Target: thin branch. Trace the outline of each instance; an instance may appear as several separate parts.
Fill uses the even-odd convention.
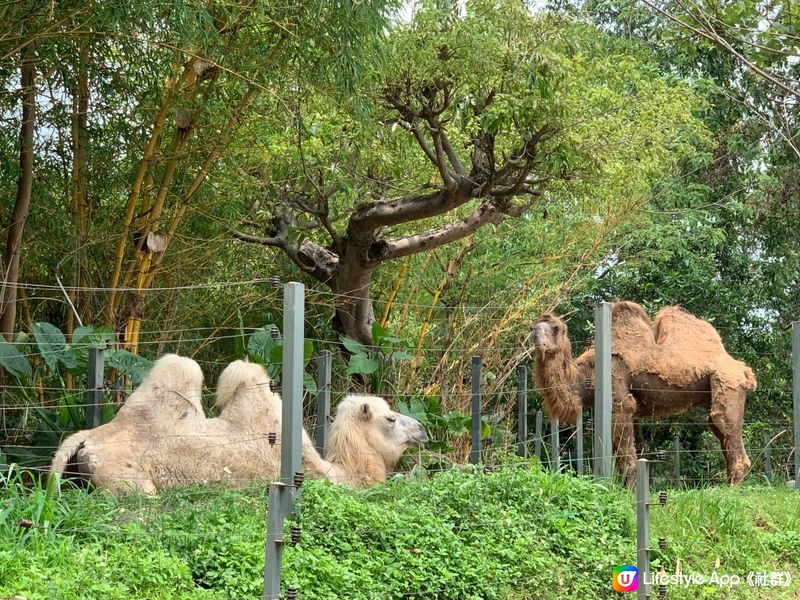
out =
[[[748,59],[731,46],[727,41],[715,31],[709,32],[691,25],[685,22],[648,0],[639,0],[643,3],[663,16],[692,32],[720,46],[743,64],[749,69],[788,94],[800,100],[800,91],[795,90],[781,82],[778,78],[763,69]]]
[[[278,236],[263,237],[241,232],[231,227],[227,227],[233,237],[241,241],[263,245],[283,249],[285,248],[285,241]]]

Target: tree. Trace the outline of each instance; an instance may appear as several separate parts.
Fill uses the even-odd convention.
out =
[[[17,285],[19,281],[21,255],[24,229],[30,210],[33,180],[35,117],[36,116],[35,55],[30,45],[21,49],[20,70],[20,81],[22,92],[22,103],[19,143],[19,172],[15,204],[7,228],[7,234],[3,264],[4,277],[1,297],[3,306],[0,312],[0,331],[7,340],[11,339],[16,318]]]
[[[266,197],[254,199],[244,223],[252,228],[265,227],[267,235],[235,229],[236,239],[279,249],[298,267],[334,293],[334,330],[367,345],[371,344],[371,324],[374,319],[371,289],[374,272],[382,263],[437,248],[509,219],[530,219],[550,204],[588,202],[595,218],[605,220],[619,205],[633,214],[644,190],[702,135],[694,126],[694,98],[685,86],[656,77],[642,52],[617,43],[593,28],[553,15],[532,16],[518,3],[470,2],[463,18],[437,7],[420,10],[409,24],[398,24],[385,40],[386,60],[375,68],[361,92],[372,102],[373,112],[367,124],[354,118],[345,105],[332,110],[329,98],[311,97],[295,104],[296,143],[288,146],[283,137],[264,140],[271,163],[267,172],[255,156],[252,172],[260,182]]]

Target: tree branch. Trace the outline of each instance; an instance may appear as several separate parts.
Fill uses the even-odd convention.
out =
[[[443,226],[413,235],[384,241],[380,260],[394,259],[425,250],[430,250],[465,237],[471,234],[487,223],[492,222],[499,223],[502,219],[502,212],[491,200],[485,200],[468,216]]]
[[[277,248],[284,249],[285,245],[284,240],[277,236],[263,237],[241,232],[229,226],[228,229],[235,239],[246,242],[258,244]]]
[[[458,175],[465,176],[467,173],[465,168],[454,149],[450,141],[442,124],[436,118],[435,123],[441,133],[441,140],[444,150],[447,155],[450,162]]]
[[[288,237],[288,224],[286,219],[276,218],[273,222],[277,230],[275,235],[263,237],[241,232],[231,227],[228,228],[234,238],[244,242],[260,244],[281,249],[298,267],[321,283],[332,286],[338,265],[339,256],[306,238],[298,242],[289,242]]]
[[[696,34],[716,44],[733,56],[750,70],[757,74],[796,99],[800,101],[800,92],[788,86],[779,80],[776,76],[761,68],[736,50],[729,42],[714,30],[710,33],[706,30],[695,27],[687,23],[651,2],[647,0],[641,0],[644,4],[670,20]],[[695,16],[690,14],[690,17],[696,20]]]
[[[466,203],[474,197],[471,188],[471,184],[464,178],[455,190],[437,190],[430,193],[403,197],[385,201],[378,201],[369,203],[357,208],[350,219],[348,227],[348,236],[355,239],[367,239],[378,227],[386,227],[443,214]]]

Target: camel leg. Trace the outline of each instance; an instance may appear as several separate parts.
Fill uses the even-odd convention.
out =
[[[623,402],[615,403],[612,412],[612,440],[617,470],[624,474],[626,485],[631,488],[635,486],[636,478],[636,448],[634,442],[634,432],[633,415],[635,411],[636,402],[632,395],[625,390],[625,396]]]
[[[712,401],[709,416],[709,421],[712,430],[720,441],[723,454],[727,467],[728,481],[729,485],[736,485],[742,481],[750,468],[751,462],[745,450],[742,435],[743,416],[746,392],[729,388],[722,386],[712,375],[711,382]]]

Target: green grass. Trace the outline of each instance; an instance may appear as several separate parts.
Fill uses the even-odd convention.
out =
[[[324,598],[547,599],[621,598],[609,588],[613,565],[635,563],[635,524],[632,493],[622,489],[598,485],[587,479],[551,473],[515,462],[494,473],[447,472],[413,483],[398,478],[369,490],[354,491],[311,480],[303,488],[301,544],[284,550],[284,582],[300,589],[303,600]],[[258,598],[261,594],[267,493],[263,486],[239,491],[196,487],[173,491],[154,499],[129,497],[117,500],[102,492],[62,491],[38,484],[27,490],[13,472],[0,490],[0,600],[17,595],[30,599],[91,598]],[[729,591],[716,588],[670,588],[670,598],[800,598],[800,497],[793,489],[745,487],[672,492],[666,508],[652,506],[652,547],[660,536],[669,540],[666,552],[653,554],[654,571],[663,565],[672,574],[679,561],[683,571],[709,575],[718,557],[720,573],[745,575],[749,570],[790,571],[796,580],[790,589],[752,590],[745,585]],[[21,518],[30,521],[33,527],[19,527]]]

